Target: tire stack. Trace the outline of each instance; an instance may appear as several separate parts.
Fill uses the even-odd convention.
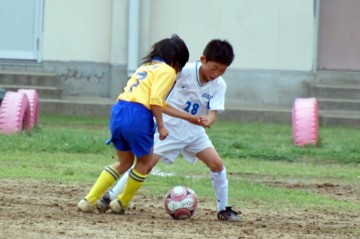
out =
[[[317,145],[318,141],[319,122],[318,109],[318,103],[316,98],[299,98],[295,100],[292,109],[292,125],[293,137],[295,145],[299,146],[312,145]]]
[[[39,97],[37,91],[34,89],[19,89],[17,92],[13,91],[7,91],[4,96],[1,102],[0,109],[0,133],[5,134],[20,133],[24,128],[27,132],[31,132],[32,128],[38,125],[39,111]]]

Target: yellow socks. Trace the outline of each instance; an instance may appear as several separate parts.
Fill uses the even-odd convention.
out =
[[[138,190],[143,184],[146,178],[146,175],[141,174],[138,172],[133,168],[132,168],[129,173],[129,175],[126,186],[125,186],[124,190],[118,197],[119,201],[120,200],[122,208],[123,207],[127,207],[127,206],[134,196],[135,194]]]
[[[119,178],[119,174],[112,166],[108,166],[104,168],[104,169],[88,194],[85,198],[89,203],[94,204],[114,183]]]

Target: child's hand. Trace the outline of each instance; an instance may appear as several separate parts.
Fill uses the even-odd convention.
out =
[[[198,116],[191,116],[186,120],[189,122],[196,125],[201,126],[202,126],[200,121],[200,117]]]
[[[204,127],[205,128],[210,128],[210,122],[207,116],[201,116],[200,115],[199,120],[200,125]]]
[[[161,127],[158,126],[159,137],[160,140],[164,140],[168,135],[169,133],[167,129],[163,126],[159,126]]]

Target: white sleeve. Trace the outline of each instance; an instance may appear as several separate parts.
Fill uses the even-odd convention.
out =
[[[210,100],[209,103],[209,110],[216,110],[219,112],[217,113],[222,113],[224,111],[225,107],[225,100],[226,86],[227,88],[225,81],[221,79],[222,80],[219,80],[215,86],[215,88],[213,96]]]

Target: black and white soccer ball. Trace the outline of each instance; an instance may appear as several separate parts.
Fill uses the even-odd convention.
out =
[[[179,220],[183,220],[191,218],[194,214],[197,208],[198,204],[198,199],[196,194],[191,188],[184,186],[175,186],[169,190],[165,197],[164,203],[164,207],[167,213],[173,218]]]

